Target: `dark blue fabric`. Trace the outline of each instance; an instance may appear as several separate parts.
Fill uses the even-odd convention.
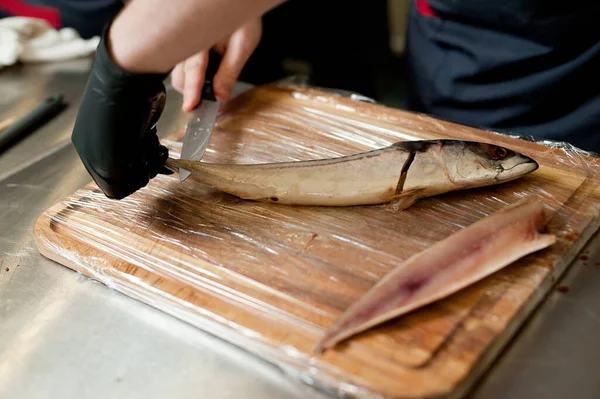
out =
[[[63,27],[70,27],[78,31],[81,36],[86,39],[101,34],[104,27],[121,9],[124,5],[122,0],[22,0],[26,3],[34,5],[41,5],[55,8],[59,10]],[[0,12],[0,17],[4,17],[9,16]]]
[[[471,126],[568,142],[578,147],[600,153],[600,82],[596,76],[600,70],[600,7],[596,2],[557,2],[553,0],[430,0],[431,7],[438,17],[425,17],[412,6],[409,24],[407,46],[407,65],[410,109]]]

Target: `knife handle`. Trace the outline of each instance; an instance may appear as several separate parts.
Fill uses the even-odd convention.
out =
[[[209,52],[209,60],[207,68],[205,74],[205,84],[204,82],[201,98],[210,101],[217,101],[214,93],[213,82],[214,77],[217,72],[219,67],[222,60],[222,56],[212,48]]]
[[[9,127],[4,130],[0,133],[0,153],[7,149],[12,144],[26,136],[49,120],[65,107],[66,105],[63,101],[63,95],[59,94],[51,96]]]

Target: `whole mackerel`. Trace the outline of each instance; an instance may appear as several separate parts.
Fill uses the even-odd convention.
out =
[[[554,244],[557,236],[547,233],[547,220],[544,206],[533,196],[497,211],[409,258],[386,275],[355,303],[349,307],[328,331],[315,348],[314,352],[319,353],[350,337],[398,316],[443,298],[497,271],[524,256]]]
[[[395,201],[400,209],[408,208],[419,199],[457,190],[493,185],[516,179],[534,171],[538,168],[537,162],[526,156],[506,148],[490,144],[455,140],[424,140],[418,141],[397,142],[388,147],[352,155],[329,159],[259,164],[219,164],[171,159],[167,159],[167,167],[175,171],[181,168],[191,171],[193,179],[216,189],[244,199],[294,205],[343,206],[378,204]]]

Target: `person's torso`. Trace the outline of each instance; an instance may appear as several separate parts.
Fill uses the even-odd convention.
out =
[[[595,80],[600,66],[600,2],[586,0],[567,2],[548,0],[416,0],[410,24],[408,50],[413,93],[424,112],[429,112],[467,124],[519,131],[530,134],[575,142],[584,147],[600,149],[600,81]],[[595,132],[595,138],[588,140],[590,132]]]
[[[430,7],[440,18],[468,24],[507,33],[548,46],[554,47],[563,45],[587,47],[591,41],[597,41],[600,37],[600,29],[596,29],[600,15],[600,2],[591,0],[578,0],[568,1],[544,0],[426,0]]]

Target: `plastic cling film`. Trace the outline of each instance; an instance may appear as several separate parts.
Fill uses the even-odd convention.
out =
[[[245,200],[212,188],[193,178],[180,183],[177,174],[156,176],[146,187],[120,201],[110,200],[92,183],[47,210],[37,221],[35,235],[41,253],[104,284],[194,325],[280,366],[290,376],[331,393],[356,397],[419,397],[439,395],[460,389],[483,356],[494,349],[499,336],[518,313],[529,307],[549,280],[558,277],[599,223],[598,158],[565,144],[523,140],[389,108],[350,96],[287,83],[256,87],[228,103],[219,117],[203,163],[249,164],[311,160],[344,156],[382,148],[401,141],[448,139],[498,144],[528,156],[540,163],[537,170],[518,179],[493,186],[455,191],[422,199],[403,211],[391,204],[340,207],[296,206]],[[345,310],[365,294],[380,279],[411,256],[496,211],[532,194],[543,202],[550,216],[550,229],[560,240],[552,247],[522,259],[454,295],[375,328],[317,356],[312,349]],[[179,157],[182,131],[164,141],[174,159]]]

